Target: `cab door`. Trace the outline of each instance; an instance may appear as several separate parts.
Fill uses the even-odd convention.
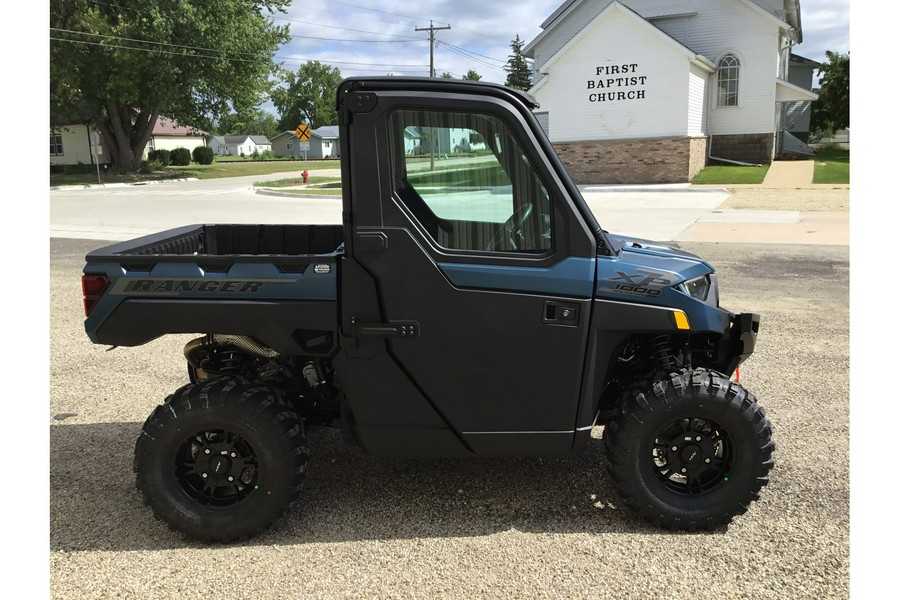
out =
[[[557,174],[536,143],[536,121],[516,102],[456,94],[414,94],[387,91],[371,94],[376,98],[369,110],[354,114],[348,131],[351,210],[344,228],[351,234],[344,273],[342,321],[346,344],[373,368],[349,385],[348,400],[363,445],[388,449],[387,454],[404,454],[403,446],[425,444],[431,435],[452,437],[465,453],[500,455],[562,453],[571,449],[583,372],[595,273],[596,243],[587,225],[572,207]],[[410,410],[424,415],[411,423],[405,416]],[[378,298],[368,304],[362,298],[368,294]],[[356,299],[348,299],[348,290],[358,291]]]

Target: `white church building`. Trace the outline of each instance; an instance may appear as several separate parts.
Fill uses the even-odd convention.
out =
[[[653,183],[690,181],[708,162],[766,164],[782,153],[804,152],[808,133],[810,102],[818,98],[810,90],[817,63],[794,54],[791,49],[802,41],[799,0],[566,0],[542,25],[542,32],[523,49],[533,61],[533,86],[530,91],[541,105],[536,114],[573,178],[580,183]]]

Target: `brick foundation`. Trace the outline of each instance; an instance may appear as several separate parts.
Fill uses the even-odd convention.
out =
[[[676,183],[689,182],[706,164],[707,138],[678,137],[674,138],[661,138],[572,142],[554,144],[555,149],[574,181],[579,184],[619,184]]]
[[[772,160],[774,143],[774,133],[762,133],[758,134],[712,135],[711,142],[711,155],[715,157],[751,163],[770,164]]]

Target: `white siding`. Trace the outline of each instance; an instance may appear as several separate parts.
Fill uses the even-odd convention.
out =
[[[786,130],[793,133],[798,132],[809,132],[810,119],[811,115],[811,102],[786,102],[784,125]]]
[[[541,107],[552,115],[553,123],[549,138],[554,142],[652,137],[688,136],[688,110],[690,61],[682,49],[656,32],[653,27],[631,15],[618,10],[610,10],[587,31],[585,37],[571,47],[552,64],[547,81],[533,92]],[[597,68],[629,65],[630,70],[626,75],[606,74],[597,75]],[[595,101],[596,96],[610,93],[618,95],[615,101]],[[611,79],[619,83],[598,85]],[[619,94],[632,96],[621,100]]]
[[[707,100],[707,86],[711,76],[697,66],[691,65],[689,76],[688,93],[688,115],[687,134],[693,136],[699,136],[706,135]]]
[[[587,1],[583,2],[569,14],[561,18],[547,34],[546,36],[534,50],[534,68],[540,71],[542,65],[548,60],[572,38],[587,25],[609,4],[611,0]]]
[[[59,133],[61,137],[63,154],[59,155],[50,155],[49,164],[54,165],[61,165],[94,164],[90,146],[90,134],[87,126],[79,124],[61,126],[50,130],[51,133]],[[98,160],[100,164],[110,163],[110,158],[101,133],[100,140],[100,153]]]
[[[769,133],[774,131],[776,107],[775,98],[775,82],[779,68],[779,25],[741,0],[691,0],[697,12],[695,16],[654,19],[652,24],[695,52],[715,62],[727,51],[734,52],[741,61],[741,76],[738,107],[717,108],[716,103],[716,80],[713,75],[708,86],[709,118],[709,134]],[[553,28],[534,48],[535,68],[554,73],[541,90],[544,94],[550,86],[556,87],[561,62],[547,69],[542,69],[543,64],[609,4],[608,0],[585,0]],[[649,14],[659,6],[659,0],[621,0],[623,4],[637,12]],[[641,51],[639,42],[620,38],[623,55]],[[673,95],[683,95],[683,80],[672,88]],[[607,49],[609,44],[591,34],[596,43]],[[598,52],[590,57],[587,64],[593,64],[602,53]],[[554,118],[554,130],[558,123]]]
[[[152,141],[153,149],[159,150],[163,149],[172,150],[176,148],[182,147],[192,151],[196,147],[206,145],[204,137],[186,136],[153,136]]]
[[[545,134],[549,136],[550,130],[549,117],[549,113],[546,111],[539,112],[534,113],[537,120]]]
[[[698,15],[682,19],[663,19],[653,23],[696,52],[716,63],[725,52],[733,52],[741,61],[739,103],[737,107],[717,107],[716,78],[712,77],[709,89],[710,110],[709,134],[769,133],[774,131],[775,113],[775,80],[778,74],[779,48],[779,26],[739,0],[694,0]]]

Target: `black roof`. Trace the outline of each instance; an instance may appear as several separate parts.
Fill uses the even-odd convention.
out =
[[[420,77],[403,77],[383,76],[381,77],[353,77],[345,79],[338,88],[339,96],[345,88],[365,90],[412,90],[473,93],[489,95],[512,94],[524,103],[530,108],[538,108],[539,104],[534,97],[526,92],[495,83],[465,80],[453,80],[440,78]]]

